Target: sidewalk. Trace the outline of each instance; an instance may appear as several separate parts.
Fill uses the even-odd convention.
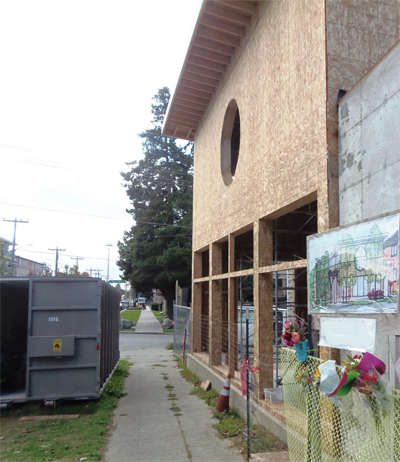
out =
[[[160,323],[156,318],[151,309],[147,308],[142,311],[138,322],[135,328],[135,333],[143,334],[147,333],[158,334],[163,334],[163,330]]]
[[[218,438],[217,432],[212,426],[216,422],[209,407],[200,399],[190,394],[193,387],[182,378],[170,351],[159,348],[123,352],[122,356],[131,360],[134,364],[126,381],[127,396],[121,399],[115,412],[113,429],[105,455],[105,462],[210,462],[243,462],[243,457],[234,449],[229,448],[229,441]],[[177,395],[171,400],[171,394]],[[167,390],[166,385],[170,385]]]

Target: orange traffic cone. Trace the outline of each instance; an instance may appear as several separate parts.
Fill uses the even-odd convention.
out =
[[[228,374],[226,379],[222,390],[216,407],[216,410],[220,412],[225,412],[223,411],[229,412],[229,406],[230,386],[230,382],[231,374]]]

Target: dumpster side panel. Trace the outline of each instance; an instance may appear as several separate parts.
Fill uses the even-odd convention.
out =
[[[119,333],[120,311],[120,293],[108,284],[103,283],[102,288],[101,315],[101,334],[100,357],[100,387],[103,389],[119,361]]]
[[[99,316],[101,293],[101,281],[96,279],[72,278],[42,279],[32,279],[29,313],[30,319],[28,345],[28,378],[27,393],[28,399],[92,398],[100,396],[99,377],[99,354],[98,350]]]

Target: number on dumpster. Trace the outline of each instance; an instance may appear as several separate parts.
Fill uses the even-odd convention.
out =
[[[59,317],[51,316],[48,318],[48,322],[59,322]]]

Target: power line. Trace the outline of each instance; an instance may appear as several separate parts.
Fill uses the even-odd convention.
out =
[[[19,204],[8,204],[6,205],[13,206],[27,208],[53,212],[60,213],[69,214],[88,217],[108,219],[122,221],[128,221],[128,218],[121,218],[111,217],[99,215],[88,214],[80,212],[73,212],[60,210],[56,209],[52,209],[40,207],[23,205]],[[134,220],[136,223],[143,224],[155,225],[160,226],[168,226],[192,229],[192,227],[175,224],[160,223]]]
[[[56,249],[50,249],[48,250],[55,251],[56,251],[55,269],[55,277],[57,276],[58,270],[58,263],[59,253],[60,251],[64,251],[67,249],[59,249],[57,245]]]
[[[116,220],[122,221],[129,220],[126,218],[120,218],[97,215],[88,214],[80,212],[73,212],[54,209],[40,207],[23,205],[21,204],[7,204],[7,205],[19,207],[35,209],[39,210],[55,212],[60,213],[70,214],[88,217],[101,218]]]
[[[85,258],[83,257],[75,256],[77,257],[72,257],[70,258],[75,260],[76,258],[76,268],[78,272],[79,269],[78,262],[79,260],[83,260]]]

